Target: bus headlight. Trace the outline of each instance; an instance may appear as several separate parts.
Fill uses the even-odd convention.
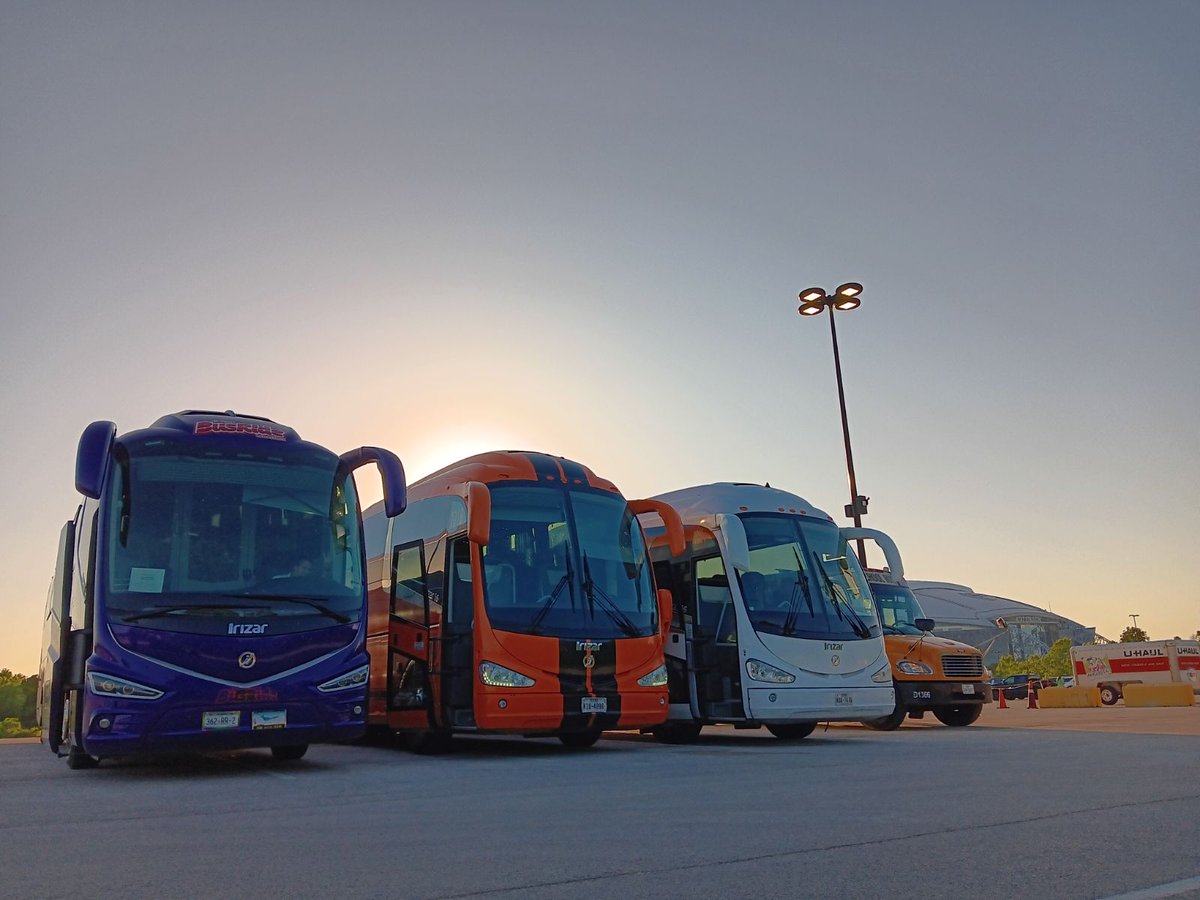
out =
[[[907,660],[902,660],[896,664],[896,668],[902,673],[908,675],[933,675],[933,669],[924,663]]]
[[[891,681],[891,675],[890,664],[885,666],[872,675],[872,681],[876,683],[886,683]]]
[[[317,690],[325,693],[342,691],[364,686],[367,682],[369,669],[368,665],[363,665],[351,671],[317,686]]]
[[[163,691],[142,685],[122,678],[94,672],[89,672],[87,676],[88,686],[93,694],[130,699],[149,700],[154,700],[163,696]]]
[[[485,685],[497,687],[518,688],[530,687],[536,683],[534,679],[492,662],[484,661],[478,666],[481,679]]]
[[[638,679],[637,684],[643,687],[661,687],[666,686],[668,682],[667,669],[664,663],[646,675]]]
[[[791,683],[795,681],[795,676],[778,668],[755,659],[748,659],[746,665],[747,673],[752,680],[773,683]]]

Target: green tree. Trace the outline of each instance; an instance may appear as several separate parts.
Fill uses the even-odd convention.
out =
[[[1055,678],[1072,675],[1072,664],[1070,653],[1072,642],[1069,638],[1063,638],[1055,641],[1041,659],[1041,667],[1038,674],[1045,678]]]
[[[10,669],[0,669],[0,719],[15,718],[25,727],[32,727],[36,722],[36,704],[38,676],[25,676],[13,673]]]
[[[1132,625],[1125,628],[1119,638],[1119,643],[1144,642],[1149,640],[1147,633],[1142,628]]]
[[[15,717],[7,717],[0,720],[0,739],[8,738],[29,737],[37,736],[40,731],[36,728],[30,728],[23,726],[21,722]]]

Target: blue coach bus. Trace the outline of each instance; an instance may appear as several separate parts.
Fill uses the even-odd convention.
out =
[[[39,706],[42,740],[72,768],[91,768],[103,758],[143,752],[269,747],[278,760],[300,759],[310,743],[355,739],[365,731],[368,658],[365,650],[366,585],[361,516],[352,471],[371,461],[380,469],[389,516],[404,511],[406,491],[401,461],[388,451],[366,446],[339,456],[271,420],[233,413],[190,410],[161,418],[150,427],[118,436],[113,422],[93,422],[81,435],[76,462],[76,488],[85,499],[62,530],[44,625]]]

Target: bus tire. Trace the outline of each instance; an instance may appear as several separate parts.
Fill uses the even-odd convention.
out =
[[[448,752],[451,748],[451,733],[439,731],[421,731],[406,733],[404,740],[408,750],[419,755],[438,755]]]
[[[799,740],[808,737],[814,730],[817,723],[813,722],[807,722],[767,725],[767,730],[778,739],[789,741]]]
[[[1100,689],[1100,696],[1101,702],[1105,705],[1115,705],[1121,695],[1119,689],[1114,685],[1103,685]]]
[[[964,727],[972,724],[980,717],[982,710],[982,704],[966,705],[932,709],[933,714],[942,724],[952,727]]]
[[[694,742],[700,735],[703,725],[696,723],[668,723],[651,729],[652,734],[660,742],[667,744],[688,744]]]
[[[88,754],[83,750],[75,746],[71,746],[66,757],[66,762],[69,769],[76,770],[91,769],[96,768],[99,764],[99,759]]]
[[[592,747],[599,739],[602,732],[598,729],[592,729],[581,732],[568,732],[559,734],[558,737],[561,743],[566,747],[573,749],[584,749]]]
[[[294,745],[274,746],[270,748],[273,758],[278,761],[282,762],[299,760],[305,755],[308,749],[308,744],[301,744],[299,745]]]
[[[882,731],[894,731],[900,727],[907,715],[907,711],[899,706],[891,714],[876,719],[866,720],[861,723],[866,727],[873,730]]]

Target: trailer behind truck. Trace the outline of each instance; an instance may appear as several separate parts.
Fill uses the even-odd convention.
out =
[[[1071,647],[1071,656],[1076,686],[1099,687],[1102,702],[1106,705],[1113,705],[1122,697],[1124,686],[1133,683],[1153,684],[1190,683],[1194,692],[1200,693],[1200,642],[1183,640],[1167,640],[1132,643],[1114,643]]]

